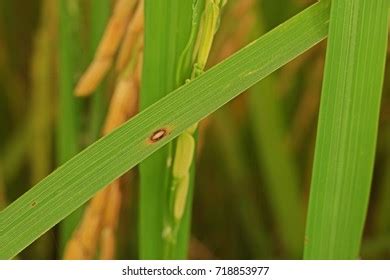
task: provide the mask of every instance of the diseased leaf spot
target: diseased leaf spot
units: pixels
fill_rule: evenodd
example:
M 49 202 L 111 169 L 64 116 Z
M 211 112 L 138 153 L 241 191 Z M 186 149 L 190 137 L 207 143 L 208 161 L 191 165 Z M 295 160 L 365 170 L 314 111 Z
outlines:
M 164 138 L 164 137 L 168 135 L 168 133 L 167 129 L 164 128 L 156 130 L 150 137 L 149 140 L 153 143 L 155 143 L 159 141 Z
M 31 204 L 31 207 L 35 207 L 37 204 L 36 200 L 35 202 L 34 200 Z

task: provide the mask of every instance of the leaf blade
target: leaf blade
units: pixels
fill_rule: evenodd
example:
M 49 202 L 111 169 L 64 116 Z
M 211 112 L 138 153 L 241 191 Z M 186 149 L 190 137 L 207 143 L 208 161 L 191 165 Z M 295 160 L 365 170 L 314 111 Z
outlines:
M 385 62 L 387 41 L 388 5 L 386 0 L 373 1 L 355 0 L 333 0 L 331 9 L 329 37 L 318 129 L 306 235 L 304 259 L 356 259 L 358 256 L 368 202 L 375 154 L 376 139 Z

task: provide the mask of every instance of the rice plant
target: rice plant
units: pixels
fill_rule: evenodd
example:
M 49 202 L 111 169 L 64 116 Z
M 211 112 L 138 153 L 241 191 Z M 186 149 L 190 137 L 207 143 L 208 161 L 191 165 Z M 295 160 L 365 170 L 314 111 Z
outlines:
M 388 210 L 389 198 L 389 160 L 388 137 L 389 81 L 387 71 L 389 2 L 360 0 L 283 1 L 265 0 L 111 0 L 93 1 L 69 0 L 32 2 L 22 12 L 12 0 L 0 2 L 0 259 L 51 259 L 331 259 L 390 258 Z

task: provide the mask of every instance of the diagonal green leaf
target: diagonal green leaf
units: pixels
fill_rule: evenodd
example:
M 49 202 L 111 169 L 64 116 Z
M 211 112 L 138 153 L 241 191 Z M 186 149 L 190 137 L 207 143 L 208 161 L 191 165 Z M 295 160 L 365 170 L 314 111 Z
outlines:
M 329 37 L 318 129 L 306 235 L 305 259 L 356 259 L 358 256 L 369 197 L 374 161 L 375 149 L 386 54 L 388 17 L 388 0 L 333 0 L 331 9 Z
M 251 86 L 311 47 L 326 37 L 328 28 L 329 9 L 327 1 L 322 1 L 307 9 L 241 50 L 193 81 L 166 96 L 143 111 L 119 128 L 87 148 L 43 180 L 0 213 L 0 259 L 11 258 L 33 241 L 92 197 L 95 193 L 173 139 L 188 127 L 213 112 Z M 164 129 L 168 132 L 163 138 L 154 143 L 150 143 L 150 138 L 158 129 Z

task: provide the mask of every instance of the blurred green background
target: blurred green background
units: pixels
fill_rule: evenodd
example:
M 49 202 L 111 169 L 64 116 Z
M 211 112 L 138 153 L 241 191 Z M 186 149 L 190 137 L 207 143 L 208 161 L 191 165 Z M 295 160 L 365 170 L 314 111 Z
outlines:
M 314 148 L 326 41 L 296 59 L 202 122 L 200 127 L 195 196 L 193 211 L 192 234 L 189 257 L 196 259 L 280 259 L 299 258 L 302 252 L 304 228 Z M 0 5 L 0 210 L 5 207 L 63 162 L 58 139 L 60 108 L 59 98 L 61 85 L 60 74 L 64 66 L 60 58 L 61 48 L 73 48 L 73 74 L 71 78 L 76 82 L 91 59 L 99 33 L 91 27 L 92 10 L 97 0 L 81 0 L 76 21 L 68 22 L 75 39 L 67 42 L 60 39 L 64 29 L 59 28 L 59 0 L 1 0 Z M 229 0 L 210 57 L 210 67 L 314 2 L 309 0 Z M 370 203 L 361 252 L 362 259 L 390 259 L 390 80 L 387 66 L 379 127 L 376 159 Z M 138 177 L 136 170 L 126 175 L 119 235 L 119 259 L 137 258 L 137 215 Z M 100 109 L 97 116 L 93 112 L 95 99 L 77 100 L 77 135 L 64 145 L 81 150 L 96 139 L 101 121 L 104 117 L 112 87 L 113 78 L 111 74 L 101 89 Z M 51 230 L 19 255 L 20 259 L 46 259 L 61 258 L 61 249 L 57 227 Z M 101 16 L 103 29 L 109 11 Z

